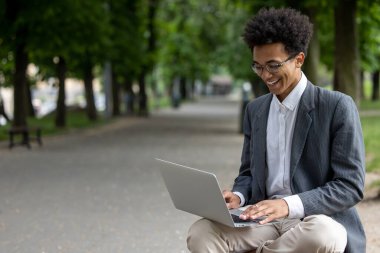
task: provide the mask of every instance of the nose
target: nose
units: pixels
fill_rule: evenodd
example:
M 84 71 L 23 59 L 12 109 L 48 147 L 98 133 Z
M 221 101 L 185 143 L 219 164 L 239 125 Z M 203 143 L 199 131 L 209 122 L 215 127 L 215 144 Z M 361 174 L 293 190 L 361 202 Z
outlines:
M 272 77 L 273 74 L 269 72 L 265 67 L 262 71 L 261 76 L 260 74 L 261 79 L 265 80 L 264 81 Z

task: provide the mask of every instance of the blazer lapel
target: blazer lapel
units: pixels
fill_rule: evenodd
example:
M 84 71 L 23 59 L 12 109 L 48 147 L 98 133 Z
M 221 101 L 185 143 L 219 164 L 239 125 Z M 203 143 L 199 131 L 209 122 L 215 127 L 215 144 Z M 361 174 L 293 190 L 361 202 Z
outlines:
M 312 119 L 309 114 L 311 110 L 315 108 L 314 99 L 314 88 L 312 83 L 308 82 L 307 86 L 301 98 L 300 102 L 294 129 L 293 139 L 291 152 L 290 167 L 290 179 L 292 179 L 304 148 L 304 147 L 310 127 L 312 123 Z
M 255 116 L 254 127 L 253 152 L 255 154 L 257 154 L 253 156 L 254 161 L 253 162 L 255 168 L 253 172 L 254 174 L 254 178 L 259 186 L 260 190 L 265 197 L 266 193 L 266 183 L 265 185 L 267 175 L 266 154 L 266 138 L 267 122 L 271 100 L 272 100 L 272 94 L 268 94 L 266 99 L 263 102 L 260 108 Z

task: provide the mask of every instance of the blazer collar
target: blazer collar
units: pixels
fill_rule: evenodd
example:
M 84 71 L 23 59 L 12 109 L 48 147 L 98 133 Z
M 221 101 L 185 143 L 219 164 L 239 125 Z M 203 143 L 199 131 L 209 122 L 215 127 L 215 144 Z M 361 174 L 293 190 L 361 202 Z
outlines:
M 270 106 L 273 96 L 272 94 L 267 94 L 262 103 L 255 116 L 254 121 L 254 126 L 255 126 L 254 130 L 255 134 L 254 133 L 255 138 L 253 142 L 253 153 L 255 154 L 254 159 L 255 168 L 253 172 L 255 176 L 253 176 L 256 181 L 259 188 L 264 197 L 266 194 L 266 181 L 267 175 L 266 152 L 266 136 L 267 122 L 269 111 Z
M 315 100 L 314 96 L 315 88 L 312 83 L 308 81 L 307 86 L 301 98 L 297 114 L 297 118 L 295 124 L 292 145 L 290 163 L 290 178 L 293 178 L 295 171 L 304 148 L 309 130 L 312 123 L 312 119 L 310 113 L 315 107 Z

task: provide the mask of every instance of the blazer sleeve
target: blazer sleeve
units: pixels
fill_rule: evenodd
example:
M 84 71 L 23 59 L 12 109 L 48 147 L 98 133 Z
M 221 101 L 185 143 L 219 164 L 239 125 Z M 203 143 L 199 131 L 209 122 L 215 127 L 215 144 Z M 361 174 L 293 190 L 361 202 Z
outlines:
M 363 197 L 363 193 L 365 173 L 365 151 L 361 125 L 359 115 L 355 104 L 350 96 L 342 95 L 336 104 L 335 110 L 332 116 L 330 130 L 330 156 L 328 164 L 330 168 L 322 168 L 331 171 L 331 178 L 319 187 L 299 193 L 298 194 L 301 199 L 304 206 L 306 216 L 314 214 L 322 214 L 331 215 L 335 213 L 343 211 L 357 204 Z
M 238 176 L 235 180 L 234 185 L 232 191 L 236 191 L 241 193 L 244 197 L 247 202 L 251 197 L 251 185 L 252 177 L 250 168 L 251 166 L 251 151 L 250 153 L 251 145 L 251 122 L 249 110 L 249 104 L 246 109 L 243 124 L 243 129 L 244 139 L 242 152 L 241 159 L 241 163 Z

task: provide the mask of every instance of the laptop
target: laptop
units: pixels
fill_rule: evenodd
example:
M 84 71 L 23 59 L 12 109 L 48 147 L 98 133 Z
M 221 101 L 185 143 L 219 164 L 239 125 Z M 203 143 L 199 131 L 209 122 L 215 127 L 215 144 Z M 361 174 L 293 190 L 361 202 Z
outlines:
M 209 219 L 210 220 L 232 227 L 262 226 L 258 223 L 265 218 L 262 218 L 251 220 L 243 220 L 239 219 L 239 215 L 242 213 L 243 209 L 228 209 L 222 194 L 217 178 L 214 174 L 168 161 L 157 158 L 156 160 L 162 163 L 160 170 L 166 186 L 175 207 L 180 210 Z

